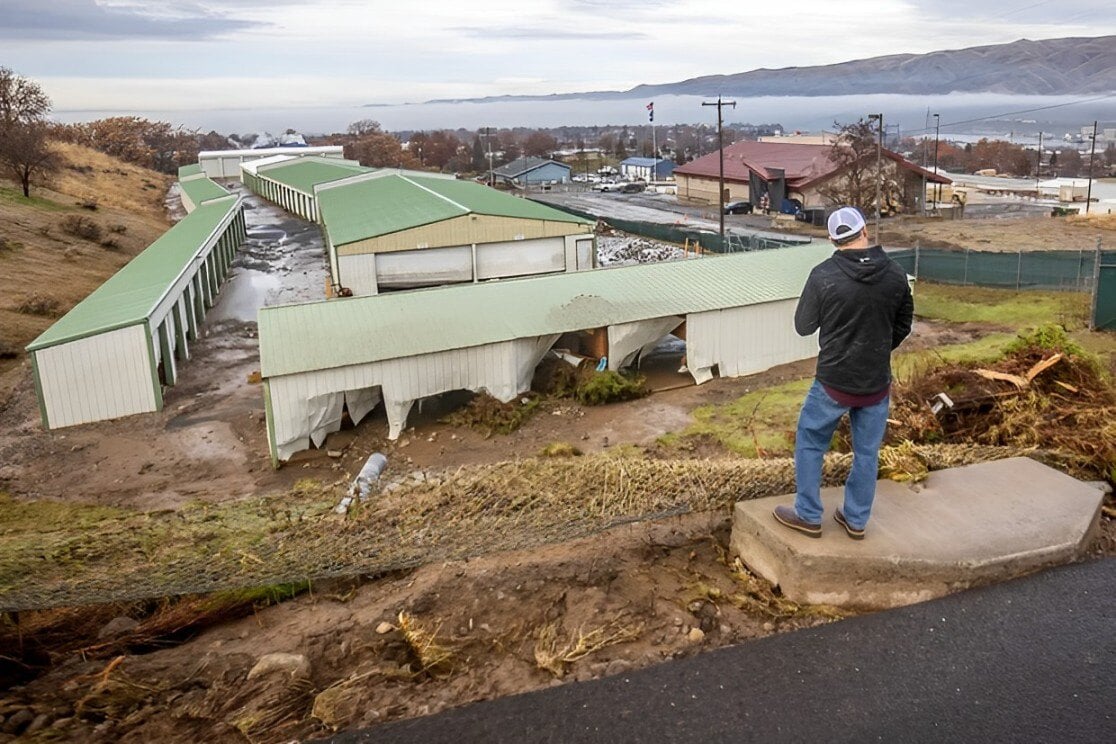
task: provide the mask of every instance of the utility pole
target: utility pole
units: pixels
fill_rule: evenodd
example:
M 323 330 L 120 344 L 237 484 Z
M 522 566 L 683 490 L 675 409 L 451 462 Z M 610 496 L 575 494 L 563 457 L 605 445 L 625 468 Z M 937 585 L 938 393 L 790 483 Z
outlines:
M 869 121 L 878 121 L 877 156 L 876 193 L 875 226 L 875 231 L 876 243 L 880 245 L 881 188 L 882 176 L 881 161 L 883 130 L 884 122 L 882 113 L 869 114 Z
M 935 119 L 935 138 L 934 161 L 934 174 L 938 177 L 938 162 L 940 134 L 940 114 L 936 113 L 933 115 Z M 937 212 L 941 196 L 940 189 L 940 183 L 935 180 L 934 191 L 935 189 L 934 210 Z
M 1043 132 L 1040 128 L 1038 144 L 1038 153 L 1036 167 L 1036 189 L 1041 178 L 1042 155 L 1043 149 Z
M 492 131 L 491 127 L 484 127 L 484 133 L 487 145 L 487 153 L 489 164 L 489 177 L 488 179 L 490 187 L 494 187 L 493 156 L 491 139 Z
M 1089 164 L 1089 179 L 1087 193 L 1086 208 L 1085 212 L 1087 216 L 1090 212 L 1091 198 L 1091 193 L 1093 181 L 1093 165 L 1095 156 L 1098 122 L 1094 121 L 1091 150 Z
M 724 101 L 719 95 L 716 102 L 703 102 L 701 106 L 717 106 L 717 112 L 719 161 L 719 186 L 717 204 L 719 215 L 719 231 L 722 253 L 724 250 L 725 233 L 724 220 L 724 169 L 723 124 L 723 106 L 730 106 L 735 109 L 736 101 Z

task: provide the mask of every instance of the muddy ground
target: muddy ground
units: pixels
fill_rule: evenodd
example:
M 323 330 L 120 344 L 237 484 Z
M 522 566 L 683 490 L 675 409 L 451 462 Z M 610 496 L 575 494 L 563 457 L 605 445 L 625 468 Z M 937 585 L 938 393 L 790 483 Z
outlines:
M 396 572 L 314 584 L 294 600 L 197 623 L 183 619 L 177 631 L 138 642 L 132 631 L 170 607 L 153 603 L 76 610 L 74 624 L 87 637 L 82 650 L 54 654 L 50 671 L 0 693 L 0 742 L 20 732 L 31 741 L 286 741 L 323 736 L 338 728 L 368 725 L 567 681 L 598 677 L 833 619 L 833 610 L 791 606 L 727 558 L 728 513 L 703 513 L 620 527 L 582 540 Z M 173 388 L 161 413 L 49 432 L 41 431 L 29 370 L 23 368 L 9 401 L 0 408 L 0 489 L 21 500 L 62 500 L 164 512 L 205 500 L 214 502 L 287 492 L 301 479 L 346 484 L 372 451 L 387 454 L 390 476 L 533 456 L 550 443 L 568 442 L 589 453 L 632 443 L 652 447 L 660 435 L 686 427 L 698 406 L 729 402 L 752 390 L 811 374 L 809 360 L 741 379 L 719 379 L 697 388 L 678 372 L 681 349 L 665 346 L 644 368 L 655 394 L 640 400 L 600 407 L 550 401 L 513 436 L 489 435 L 440 421 L 464 399 L 450 394 L 416 409 L 403 438 L 389 443 L 383 414 L 330 436 L 324 448 L 300 453 L 277 472 L 268 460 L 261 391 L 250 379 L 259 366 L 252 309 L 262 303 L 316 299 L 324 290 L 326 272 L 316 228 L 253 200 L 248 216 L 250 245 L 239 253 L 232 277 Z M 918 322 L 909 349 L 963 342 L 1000 329 L 987 325 L 952 326 Z M 1116 552 L 1111 520 L 1093 549 Z M 719 454 L 697 447 L 676 456 Z

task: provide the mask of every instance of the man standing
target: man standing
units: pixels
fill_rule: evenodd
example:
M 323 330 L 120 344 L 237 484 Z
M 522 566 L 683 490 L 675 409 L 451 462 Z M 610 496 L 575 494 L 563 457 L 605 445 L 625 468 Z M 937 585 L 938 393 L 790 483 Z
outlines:
M 794 506 L 778 506 L 773 515 L 781 524 L 813 537 L 820 537 L 823 509 L 820 494 L 823 460 L 839 422 L 846 413 L 850 418 L 854 460 L 845 486 L 843 507 L 837 509 L 834 517 L 852 539 L 862 539 L 874 499 L 880 449 L 887 423 L 891 379 L 890 354 L 910 332 L 913 318 L 913 299 L 905 271 L 885 254 L 882 247 L 870 245 L 863 214 L 852 206 L 835 210 L 828 220 L 828 234 L 837 249 L 832 256 L 812 270 L 796 307 L 795 328 L 803 337 L 820 330 L 816 377 L 800 411 L 795 446 L 796 494 Z

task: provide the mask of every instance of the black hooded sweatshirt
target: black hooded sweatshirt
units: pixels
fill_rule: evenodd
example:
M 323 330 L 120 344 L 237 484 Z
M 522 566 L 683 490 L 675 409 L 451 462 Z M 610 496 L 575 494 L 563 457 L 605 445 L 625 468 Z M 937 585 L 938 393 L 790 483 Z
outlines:
M 839 391 L 853 395 L 869 395 L 884 390 L 891 382 L 890 354 L 910 332 L 913 318 L 913 300 L 905 271 L 888 257 L 879 245 L 864 249 L 839 250 L 812 270 L 801 295 L 795 312 L 795 327 L 799 335 L 807 336 L 820 329 L 816 377 L 818 381 Z

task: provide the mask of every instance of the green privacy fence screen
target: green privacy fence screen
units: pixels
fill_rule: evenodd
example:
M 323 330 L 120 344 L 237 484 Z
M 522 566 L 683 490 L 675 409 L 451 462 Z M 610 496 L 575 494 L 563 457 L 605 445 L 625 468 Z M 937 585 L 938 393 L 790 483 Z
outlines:
M 1093 285 L 1097 251 L 1093 249 L 1051 251 L 1021 251 L 1016 253 L 926 248 L 890 250 L 890 256 L 917 278 L 943 283 L 1024 289 L 1091 291 Z
M 1102 252 L 1100 258 L 1097 285 L 1097 290 L 1094 296 L 1093 323 L 1095 328 L 1109 330 L 1116 330 L 1116 252 Z

